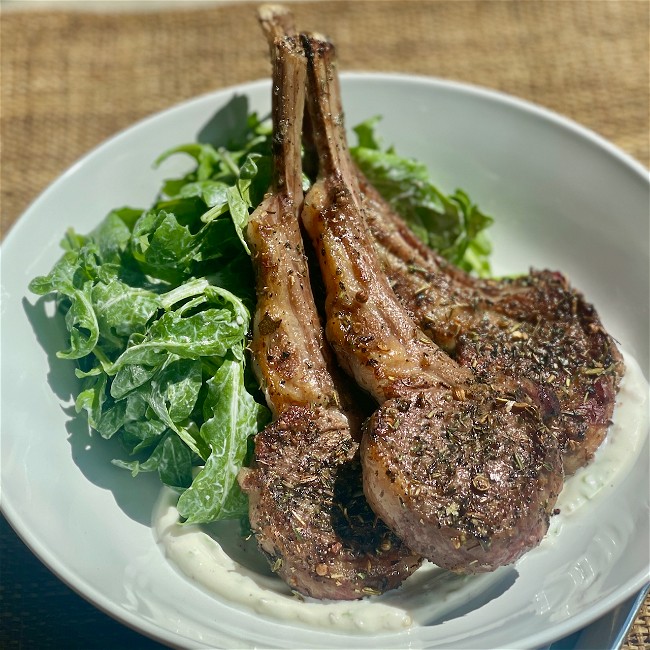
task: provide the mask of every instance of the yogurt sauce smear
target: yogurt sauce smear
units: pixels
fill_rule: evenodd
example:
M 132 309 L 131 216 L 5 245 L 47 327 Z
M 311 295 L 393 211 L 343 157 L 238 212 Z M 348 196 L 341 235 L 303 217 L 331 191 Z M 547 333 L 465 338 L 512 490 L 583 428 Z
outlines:
M 156 505 L 153 516 L 155 535 L 164 553 L 182 573 L 209 591 L 232 603 L 249 608 L 264 617 L 345 632 L 375 633 L 402 630 L 411 626 L 424 609 L 429 620 L 441 617 L 497 584 L 512 567 L 504 567 L 492 573 L 470 577 L 454 575 L 427 562 L 398 589 L 378 597 L 356 601 L 318 601 L 297 596 L 271 572 L 266 561 L 259 552 L 254 538 L 243 540 L 238 522 L 227 521 L 201 527 L 179 525 L 176 507 L 176 494 L 164 488 Z M 626 370 L 617 399 L 614 421 L 594 460 L 567 480 L 557 503 L 561 515 L 552 518 L 548 537 L 557 538 L 565 520 L 593 499 L 604 488 L 615 484 L 621 475 L 625 475 L 636 459 L 648 432 L 648 385 L 638 364 L 630 355 L 624 354 Z

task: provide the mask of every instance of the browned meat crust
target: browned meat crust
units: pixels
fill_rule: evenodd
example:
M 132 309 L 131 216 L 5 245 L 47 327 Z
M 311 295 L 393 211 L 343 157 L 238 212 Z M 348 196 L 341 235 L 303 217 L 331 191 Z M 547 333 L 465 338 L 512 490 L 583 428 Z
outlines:
M 419 549 L 438 564 L 459 572 L 476 573 L 512 563 L 528 550 L 536 546 L 546 533 L 549 513 L 561 487 L 562 477 L 556 453 L 548 447 L 554 443 L 527 412 L 527 403 L 503 404 L 504 397 L 475 384 L 461 396 L 460 387 L 456 389 L 457 400 L 451 401 L 445 390 L 417 391 L 385 402 L 369 422 L 364 443 L 364 477 L 372 505 L 390 513 L 385 519 L 415 548 Z M 513 418 L 507 408 L 522 409 L 522 413 Z
M 369 183 L 361 176 L 366 215 L 378 251 L 394 292 L 424 332 L 462 365 L 471 369 L 481 381 L 492 383 L 505 374 L 523 387 L 541 406 L 547 424 L 558 438 L 562 450 L 565 473 L 570 474 L 588 462 L 605 437 L 614 410 L 616 394 L 624 369 L 622 357 L 612 337 L 605 330 L 595 310 L 560 272 L 538 271 L 513 279 L 489 280 L 477 279 L 450 265 L 418 240 Z
M 315 598 L 354 599 L 381 593 L 397 586 L 420 565 L 420 557 L 406 550 L 401 542 L 372 511 L 363 493 L 358 446 L 350 434 L 348 422 L 341 413 L 333 409 L 297 407 L 289 408 L 256 438 L 256 469 L 248 470 L 242 482 L 250 497 L 250 514 L 259 544 L 274 570 L 295 590 Z

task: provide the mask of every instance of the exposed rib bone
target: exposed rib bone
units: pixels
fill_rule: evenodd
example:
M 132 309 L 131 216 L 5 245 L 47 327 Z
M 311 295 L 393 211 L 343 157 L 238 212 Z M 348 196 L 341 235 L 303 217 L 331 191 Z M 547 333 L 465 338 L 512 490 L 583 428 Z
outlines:
M 286 7 L 282 5 L 269 3 L 260 6 L 257 11 L 258 19 L 261 27 L 272 50 L 275 38 L 282 38 L 288 36 L 292 36 L 296 34 L 294 19 L 292 12 Z

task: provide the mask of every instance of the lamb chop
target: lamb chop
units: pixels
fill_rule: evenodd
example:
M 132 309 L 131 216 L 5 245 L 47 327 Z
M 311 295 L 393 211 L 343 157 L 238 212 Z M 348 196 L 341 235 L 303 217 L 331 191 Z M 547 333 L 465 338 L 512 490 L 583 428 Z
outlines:
M 308 58 L 308 99 L 313 135 L 320 161 L 319 177 L 307 194 L 301 218 L 317 255 L 326 290 L 326 334 L 340 364 L 381 404 L 365 426 L 361 452 L 366 496 L 375 512 L 416 551 L 442 567 L 464 573 L 486 572 L 514 561 L 542 539 L 564 478 L 558 444 L 539 416 L 537 405 L 513 381 L 496 381 L 491 385 L 478 382 L 469 368 L 460 366 L 418 328 L 396 297 L 383 271 L 367 227 L 357 173 L 346 145 L 333 45 L 315 36 L 303 35 L 303 45 Z
M 274 187 L 250 219 L 246 232 L 256 270 L 257 302 L 251 348 L 254 366 L 275 420 L 256 436 L 253 467 L 240 471 L 239 483 L 248 496 L 250 521 L 260 547 L 276 573 L 295 591 L 317 598 L 356 599 L 393 588 L 418 567 L 422 559 L 412 552 L 376 517 L 363 495 L 358 443 L 360 418 L 350 407 L 346 411 L 311 292 L 298 219 L 303 200 L 300 155 L 300 138 L 304 100 L 306 61 L 294 45 L 278 39 L 273 49 L 273 141 Z
M 367 224 L 384 270 L 397 297 L 422 330 L 461 365 L 469 367 L 485 384 L 504 379 L 504 375 L 517 383 L 540 406 L 545 422 L 559 439 L 566 476 L 587 464 L 604 439 L 613 414 L 616 395 L 624 369 L 622 357 L 613 339 L 604 329 L 596 311 L 560 272 L 535 271 L 521 277 L 496 280 L 478 279 L 451 264 L 421 241 L 371 184 L 359 169 L 355 167 Z M 292 12 L 280 5 L 268 5 L 260 8 L 260 20 L 267 37 L 296 33 Z M 306 149 L 314 149 L 313 136 L 308 118 L 303 135 Z
M 624 370 L 622 357 L 612 337 L 605 331 L 595 309 L 558 271 L 534 271 L 522 277 L 494 280 L 478 279 L 451 265 L 417 239 L 375 189 L 359 174 L 367 220 L 385 271 L 396 295 L 425 333 L 462 365 L 470 368 L 482 381 L 490 383 L 505 375 L 513 379 L 542 406 L 546 422 L 560 442 L 565 473 L 570 475 L 589 461 L 604 439 L 612 417 L 617 390 Z

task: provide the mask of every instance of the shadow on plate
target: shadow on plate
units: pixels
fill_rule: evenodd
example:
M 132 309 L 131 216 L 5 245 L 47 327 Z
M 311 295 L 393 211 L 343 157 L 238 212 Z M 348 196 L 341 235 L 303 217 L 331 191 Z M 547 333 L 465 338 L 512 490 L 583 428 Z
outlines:
M 75 362 L 58 358 L 55 353 L 68 345 L 65 336 L 66 330 L 61 313 L 48 314 L 49 308 L 54 302 L 52 298 L 41 297 L 33 305 L 23 297 L 23 308 L 38 342 L 46 354 L 49 367 L 47 382 L 53 392 L 62 403 L 61 408 L 67 417 L 66 428 L 74 462 L 88 480 L 97 486 L 111 491 L 119 507 L 129 518 L 147 526 L 151 525 L 152 510 L 161 487 L 157 474 L 141 474 L 133 478 L 129 472 L 112 464 L 112 459 L 124 457 L 125 452 L 117 439 L 105 439 L 90 429 L 85 414 L 76 412 L 72 404 L 81 384 L 74 374 Z
M 424 620 L 420 620 L 421 624 L 432 625 L 438 625 L 451 620 L 463 617 L 471 612 L 482 608 L 492 601 L 499 598 L 514 586 L 520 574 L 514 567 L 503 567 L 494 573 L 475 576 L 471 576 L 463 592 L 463 597 L 461 601 L 456 600 L 455 607 L 451 610 L 438 616 L 429 616 Z M 445 578 L 452 581 L 460 577 L 447 572 Z M 433 583 L 432 588 L 437 587 Z
M 32 305 L 26 298 L 22 299 L 23 308 L 38 342 L 42 350 L 46 353 L 49 369 L 47 380 L 52 391 L 61 401 L 68 402 L 72 401 L 78 391 L 79 383 L 75 376 L 74 371 L 76 364 L 72 361 L 58 358 L 55 353 L 67 347 L 63 318 L 56 310 L 53 315 L 49 315 L 48 311 L 55 310 L 55 299 L 48 296 L 42 296 Z

